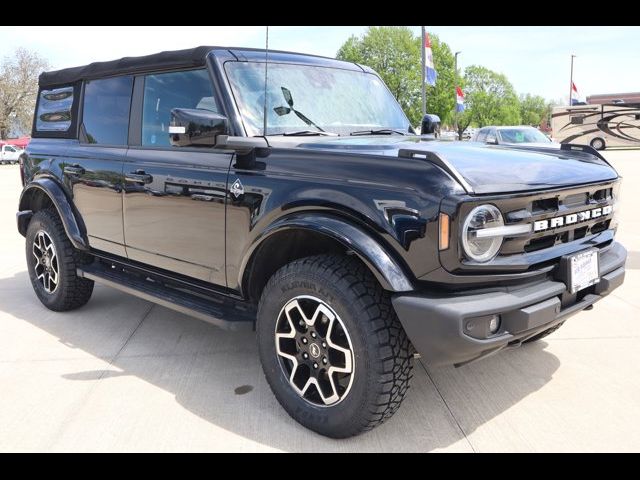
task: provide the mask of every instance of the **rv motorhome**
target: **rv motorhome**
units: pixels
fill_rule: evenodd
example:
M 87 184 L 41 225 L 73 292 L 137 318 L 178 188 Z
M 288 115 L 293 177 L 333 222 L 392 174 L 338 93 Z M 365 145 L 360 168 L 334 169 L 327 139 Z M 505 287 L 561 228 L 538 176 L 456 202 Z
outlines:
M 589 145 L 598 150 L 602 150 L 607 147 L 630 146 L 640 146 L 640 103 L 632 103 L 618 104 L 581 105 L 557 107 L 553 109 L 551 126 L 553 139 L 560 143 L 575 143 Z

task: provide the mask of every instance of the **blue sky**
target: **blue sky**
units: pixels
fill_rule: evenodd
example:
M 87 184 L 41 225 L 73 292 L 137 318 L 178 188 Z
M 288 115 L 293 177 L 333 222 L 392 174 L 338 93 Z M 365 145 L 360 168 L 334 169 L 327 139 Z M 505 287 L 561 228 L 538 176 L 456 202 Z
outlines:
M 568 98 L 570 59 L 572 53 L 577 55 L 574 65 L 574 80 L 581 95 L 640 91 L 640 27 L 491 27 L 427 26 L 428 31 L 435 33 L 455 51 L 461 51 L 458 65 L 462 68 L 471 64 L 479 64 L 506 74 L 519 93 L 527 92 L 541 95 L 548 99 Z M 37 51 L 49 60 L 54 68 L 62 68 L 102 60 L 152 53 L 163 50 L 186 48 L 203 44 L 264 47 L 264 27 L 213 27 L 0 27 L 0 55 L 4 56 L 20 45 Z M 289 26 L 271 26 L 270 31 L 270 48 L 333 56 L 344 41 L 352 34 L 361 35 L 367 28 L 362 26 L 319 27 Z M 419 35 L 420 26 L 410 27 Z

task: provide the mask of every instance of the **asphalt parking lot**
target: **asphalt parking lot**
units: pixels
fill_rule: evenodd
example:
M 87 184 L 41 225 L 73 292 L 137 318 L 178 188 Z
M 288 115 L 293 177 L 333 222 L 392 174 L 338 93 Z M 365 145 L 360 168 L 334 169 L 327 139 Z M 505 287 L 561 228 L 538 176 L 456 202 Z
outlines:
M 324 438 L 299 426 L 278 405 L 261 373 L 253 333 L 227 333 L 200 321 L 98 285 L 90 302 L 78 311 L 61 314 L 46 310 L 34 296 L 25 268 L 24 241 L 15 228 L 15 214 L 20 188 L 18 166 L 0 166 L 0 451 L 470 451 L 640 451 L 640 223 L 634 191 L 640 184 L 640 149 L 604 152 L 624 177 L 618 238 L 629 250 L 626 283 L 589 311 L 581 312 L 546 340 L 512 350 L 462 368 L 426 368 L 417 361 L 411 390 L 400 411 L 380 428 L 355 438 L 338 441 Z

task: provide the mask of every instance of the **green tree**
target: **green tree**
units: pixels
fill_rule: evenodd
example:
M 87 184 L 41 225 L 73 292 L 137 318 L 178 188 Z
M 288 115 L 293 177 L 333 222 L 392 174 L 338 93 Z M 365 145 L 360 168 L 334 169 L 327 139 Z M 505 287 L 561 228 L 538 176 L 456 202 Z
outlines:
M 543 120 L 546 120 L 551 106 L 543 97 L 529 94 L 520 95 L 520 108 L 521 122 L 526 125 L 539 126 Z
M 383 79 L 413 125 L 418 125 L 421 119 L 422 45 L 420 36 L 415 36 L 408 27 L 369 27 L 362 37 L 351 36 L 341 47 L 335 56 L 339 59 L 359 63 L 373 68 Z M 439 115 L 444 124 L 450 122 L 455 101 L 453 77 L 453 56 L 448 45 L 440 41 L 437 36 L 431 35 L 435 69 L 438 73 L 438 80 L 435 87 L 427 86 L 427 112 Z
M 481 66 L 473 65 L 466 68 L 464 77 L 466 106 L 469 112 L 470 121 L 480 127 L 488 125 L 515 125 L 521 123 L 521 116 L 519 100 L 511 83 L 507 80 L 506 76 Z
M 0 139 L 6 139 L 10 132 L 19 133 L 30 131 L 38 88 L 38 75 L 48 67 L 48 62 L 35 52 L 31 52 L 23 48 L 18 48 L 12 56 L 4 58 L 0 65 Z

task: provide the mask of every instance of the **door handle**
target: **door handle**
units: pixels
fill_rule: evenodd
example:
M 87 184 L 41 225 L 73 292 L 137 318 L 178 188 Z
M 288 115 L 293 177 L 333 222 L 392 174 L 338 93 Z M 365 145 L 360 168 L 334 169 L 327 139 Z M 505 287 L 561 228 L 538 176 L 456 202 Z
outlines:
M 138 183 L 148 184 L 153 182 L 153 178 L 152 175 L 148 174 L 143 170 L 136 170 L 135 172 L 131 172 L 125 175 L 125 180 L 129 182 Z
M 81 175 L 85 173 L 85 169 L 79 165 L 73 165 L 69 166 L 65 166 L 63 170 L 65 174 L 77 176 L 77 175 Z

